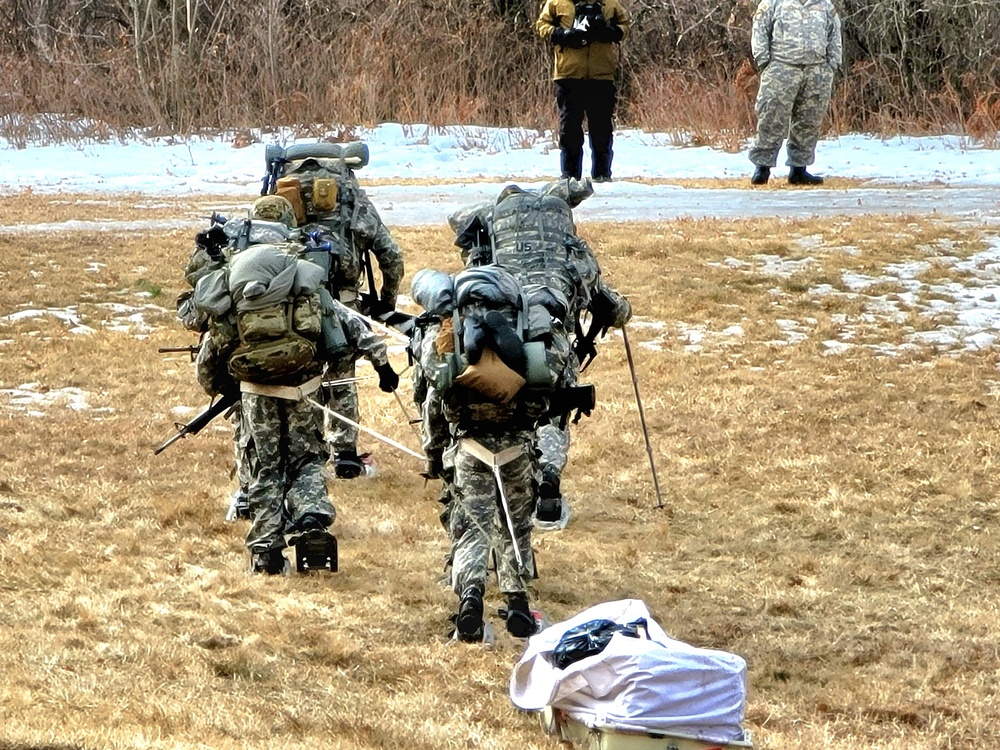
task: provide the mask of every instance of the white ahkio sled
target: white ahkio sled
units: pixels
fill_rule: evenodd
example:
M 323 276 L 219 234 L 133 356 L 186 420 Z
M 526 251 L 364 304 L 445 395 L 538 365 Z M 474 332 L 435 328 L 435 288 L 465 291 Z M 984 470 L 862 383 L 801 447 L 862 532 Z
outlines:
M 599 604 L 564 622 L 557 623 L 531 637 L 511 676 L 509 696 L 516 707 L 536 713 L 544 731 L 583 750 L 723 750 L 753 747 L 749 732 L 743 729 L 746 701 L 746 662 L 739 656 L 721 651 L 698 648 L 669 637 L 651 617 L 643 601 L 623 600 Z

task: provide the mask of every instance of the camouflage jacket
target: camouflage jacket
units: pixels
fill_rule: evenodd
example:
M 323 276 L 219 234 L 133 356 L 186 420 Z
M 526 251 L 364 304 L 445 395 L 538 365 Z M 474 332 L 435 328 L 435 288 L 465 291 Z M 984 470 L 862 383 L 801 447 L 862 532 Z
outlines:
M 619 59 L 619 50 L 616 43 L 594 41 L 579 49 L 554 46 L 554 62 L 553 79 L 601 79 L 610 80 L 614 78 Z M 571 0 L 544 0 L 540 14 L 535 24 L 538 35 L 547 42 L 551 43 L 553 32 L 558 28 L 571 29 L 576 17 L 576 4 Z M 610 25 L 616 25 L 627 35 L 632 20 L 619 0 L 604 0 L 602 4 L 603 15 Z
M 365 281 L 359 257 L 367 250 L 377 263 L 381 277 L 381 287 L 377 294 L 381 302 L 395 307 L 401 281 L 404 274 L 403 256 L 368 196 L 358 183 L 353 171 L 346 170 L 347 174 L 341 178 L 341 209 L 302 227 L 305 232 L 317 230 L 346 247 L 339 265 L 333 271 L 327 287 L 333 295 L 350 304 Z
M 763 69 L 772 61 L 793 65 L 809 65 L 826 64 L 837 70 L 842 64 L 841 21 L 831 0 L 761 0 L 754 15 L 751 40 L 753 57 L 759 69 Z

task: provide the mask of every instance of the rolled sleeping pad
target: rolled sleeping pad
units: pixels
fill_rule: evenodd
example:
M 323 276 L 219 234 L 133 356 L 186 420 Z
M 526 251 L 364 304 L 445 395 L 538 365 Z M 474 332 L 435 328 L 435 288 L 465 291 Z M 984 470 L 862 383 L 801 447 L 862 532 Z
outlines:
M 367 144 L 362 142 L 352 142 L 343 144 L 328 143 L 298 144 L 286 147 L 275 144 L 268 144 L 265 149 L 265 163 L 269 166 L 275 160 L 289 161 L 310 158 L 319 158 L 340 159 L 353 169 L 361 169 L 369 163 L 370 154 Z
M 451 275 L 444 272 L 432 269 L 421 269 L 414 275 L 411 285 L 411 298 L 431 315 L 440 316 L 450 314 L 454 308 L 455 289 Z

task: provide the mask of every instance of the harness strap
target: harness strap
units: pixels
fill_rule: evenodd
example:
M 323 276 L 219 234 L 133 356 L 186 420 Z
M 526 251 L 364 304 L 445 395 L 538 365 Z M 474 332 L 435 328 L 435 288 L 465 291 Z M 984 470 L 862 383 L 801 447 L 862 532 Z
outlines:
M 504 465 L 509 463 L 525 453 L 524 445 L 513 446 L 497 453 L 493 453 L 476 441 L 468 438 L 459 438 L 457 447 L 491 468 L 499 493 L 505 522 L 515 557 L 520 568 L 524 569 L 524 560 L 517 539 L 510 510 L 509 502 L 504 488 L 500 468 Z
M 269 385 L 247 382 L 240 382 L 240 392 L 294 401 L 302 400 L 319 390 L 322 383 L 322 376 L 317 376 L 298 386 Z

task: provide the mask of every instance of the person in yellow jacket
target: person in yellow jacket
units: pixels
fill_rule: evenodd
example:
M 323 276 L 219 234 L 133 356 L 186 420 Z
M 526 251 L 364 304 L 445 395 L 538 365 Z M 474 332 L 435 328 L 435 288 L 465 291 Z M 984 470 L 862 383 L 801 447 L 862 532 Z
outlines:
M 587 118 L 592 159 L 591 175 L 595 182 L 611 182 L 613 118 L 617 97 L 616 85 L 614 80 L 619 58 L 619 44 L 628 32 L 631 18 L 618 0 L 544 0 L 536 26 L 537 34 L 554 47 L 554 88 L 559 117 L 559 144 L 561 155 L 561 177 L 581 178 L 583 166 L 583 118 Z

